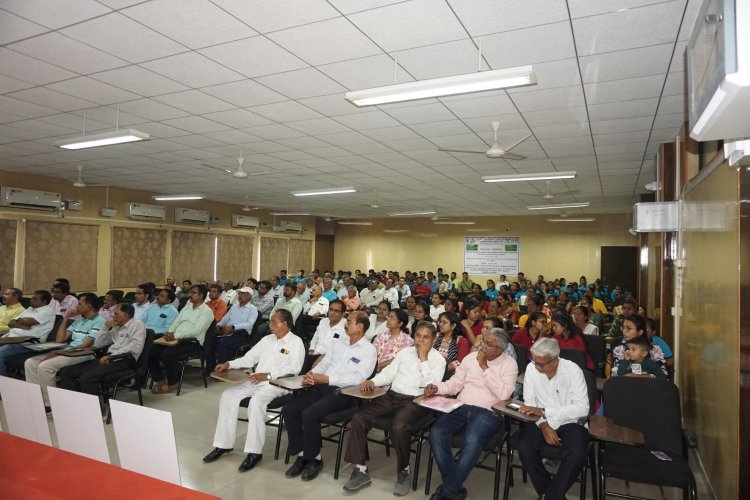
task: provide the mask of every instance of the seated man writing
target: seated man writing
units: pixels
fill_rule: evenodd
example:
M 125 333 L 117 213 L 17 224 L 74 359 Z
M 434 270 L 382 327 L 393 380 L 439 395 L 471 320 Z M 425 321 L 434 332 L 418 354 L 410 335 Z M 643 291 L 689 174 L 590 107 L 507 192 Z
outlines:
M 492 405 L 510 398 L 515 389 L 518 368 L 516 361 L 505 352 L 509 339 L 503 329 L 492 328 L 484 333 L 479 350 L 466 356 L 448 381 L 427 386 L 424 391 L 425 398 L 436 394 L 455 395 L 463 404 L 452 412 L 440 415 L 429 434 L 429 441 L 443 481 L 431 498 L 435 500 L 466 498 L 467 493 L 463 485 L 482 451 L 484 444 L 503 428 L 503 419 L 492 410 Z M 464 445 L 455 460 L 451 447 L 451 439 L 454 433 L 464 431 Z
M 372 379 L 362 383 L 359 388 L 365 392 L 372 391 L 375 386 L 390 385 L 390 390 L 386 394 L 371 401 L 356 412 L 352 418 L 345 459 L 354 466 L 350 479 L 343 487 L 346 492 L 353 492 L 372 483 L 366 466 L 367 446 L 367 434 L 379 417 L 392 416 L 393 420 L 390 436 L 397 455 L 397 478 L 394 488 L 394 495 L 403 496 L 409 492 L 411 480 L 409 465 L 410 461 L 412 424 L 430 414 L 430 410 L 413 403 L 414 398 L 421 395 L 427 385 L 440 383 L 445 372 L 445 358 L 432 348 L 436 337 L 436 330 L 434 324 L 427 322 L 420 322 L 417 326 L 414 339 L 414 346 L 408 347 L 398 352 L 393 361 Z
M 240 465 L 238 471 L 243 472 L 249 471 L 261 461 L 266 432 L 265 423 L 267 405 L 274 399 L 288 393 L 287 390 L 269 384 L 269 380 L 287 375 L 297 375 L 302 367 L 304 356 L 304 346 L 300 338 L 290 332 L 293 322 L 291 313 L 284 309 L 273 312 L 269 325 L 272 335 L 265 336 L 246 354 L 241 358 L 217 365 L 214 371 L 223 372 L 230 369 L 255 367 L 255 373 L 249 377 L 249 381 L 234 386 L 222 392 L 214 440 L 214 449 L 202 460 L 207 463 L 215 461 L 223 455 L 232 451 L 235 443 L 237 422 L 240 402 L 247 397 L 251 397 L 247 410 L 248 427 L 244 450 L 247 455 Z
M 360 384 L 372 374 L 376 363 L 375 347 L 365 338 L 365 333 L 369 326 L 369 319 L 364 311 L 356 311 L 349 315 L 346 325 L 346 332 L 350 338 L 348 342 L 332 342 L 331 349 L 322 362 L 304 376 L 303 385 L 308 389 L 297 394 L 282 410 L 288 436 L 288 448 L 290 454 L 299 454 L 294 463 L 286 472 L 286 477 L 291 478 L 301 475 L 304 482 L 316 478 L 324 466 L 320 452 L 322 443 L 320 425 L 325 416 L 342 410 L 352 405 L 352 399 L 339 393 L 340 388 Z
M 77 306 L 67 310 L 63 320 L 58 329 L 55 341 L 59 343 L 67 343 L 70 348 L 86 348 L 92 346 L 99 332 L 104 325 L 104 320 L 98 315 L 99 303 L 98 297 L 92 293 L 83 293 L 79 298 Z M 69 357 L 58 355 L 54 353 L 44 354 L 27 359 L 24 365 L 26 381 L 41 385 L 45 407 L 49 407 L 49 399 L 47 387 L 56 387 L 56 379 L 58 371 L 65 367 L 85 362 L 94 359 L 93 355 L 89 356 Z M 66 328 L 67 320 L 77 316 L 79 317 Z
M 541 338 L 531 348 L 531 361 L 526 368 L 524 382 L 524 406 L 520 407 L 520 412 L 542 417 L 534 423 L 526 423 L 522 425 L 519 438 L 519 456 L 539 496 L 549 500 L 564 500 L 566 492 L 579 475 L 586 462 L 589 437 L 588 430 L 583 426 L 589 414 L 589 401 L 586 381 L 580 368 L 573 362 L 559 357 L 561 347 L 553 338 Z M 543 465 L 541 450 L 546 446 L 561 447 L 561 462 L 556 474 L 552 478 Z
M 98 359 L 91 360 L 75 365 L 66 367 L 61 370 L 61 387 L 95 395 L 99 394 L 100 383 L 106 377 L 112 376 L 116 373 L 129 371 L 134 367 L 143 349 L 146 336 L 146 330 L 142 321 L 133 318 L 135 310 L 132 304 L 126 303 L 120 303 L 115 306 L 112 319 L 106 322 L 94 341 L 93 348 L 108 346 L 106 354 Z

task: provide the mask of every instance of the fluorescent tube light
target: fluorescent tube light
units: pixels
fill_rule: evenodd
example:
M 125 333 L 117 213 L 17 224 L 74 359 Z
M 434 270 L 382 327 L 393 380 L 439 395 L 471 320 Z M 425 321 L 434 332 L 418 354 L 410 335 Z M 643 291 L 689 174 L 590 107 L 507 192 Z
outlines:
M 157 195 L 153 196 L 153 200 L 164 201 L 171 201 L 192 200 L 201 200 L 205 198 L 205 196 L 198 194 L 186 194 L 184 195 Z
M 436 224 L 441 225 L 475 225 L 475 222 L 471 221 L 435 221 L 432 223 Z
M 372 226 L 373 224 L 372 222 L 366 221 L 338 221 L 338 224 L 343 225 L 364 226 Z
M 389 213 L 388 215 L 392 217 L 405 216 L 411 216 L 430 215 L 434 215 L 436 212 L 433 210 L 430 210 L 426 211 L 421 211 L 405 212 Z
M 466 74 L 406 83 L 349 92 L 345 93 L 345 98 L 357 106 L 366 106 L 444 96 L 536 84 L 536 78 L 532 65 Z
M 582 208 L 590 206 L 590 202 L 580 202 L 578 203 L 573 203 L 555 204 L 545 205 L 527 206 L 527 210 L 546 210 L 553 209 L 576 208 Z
M 547 221 L 550 222 L 592 222 L 596 220 L 596 218 L 548 218 Z
M 347 193 L 353 193 L 357 191 L 352 187 L 340 187 L 338 188 L 330 188 L 326 189 L 305 191 L 294 192 L 290 193 L 296 196 L 306 196 L 325 195 Z
M 75 137 L 54 142 L 54 145 L 61 148 L 74 150 L 109 145 L 146 140 L 150 138 L 150 134 L 131 129 L 123 129 L 114 131 Z
M 482 180 L 489 183 L 496 182 L 507 182 L 530 181 L 546 180 L 569 179 L 576 178 L 576 171 L 567 171 L 565 172 L 533 173 L 525 174 L 498 175 L 496 176 L 483 176 Z
M 398 233 L 405 233 L 409 231 L 405 229 L 386 229 L 382 231 L 385 233 L 395 234 Z
M 307 212 L 272 212 L 269 214 L 276 216 L 308 216 L 311 214 Z

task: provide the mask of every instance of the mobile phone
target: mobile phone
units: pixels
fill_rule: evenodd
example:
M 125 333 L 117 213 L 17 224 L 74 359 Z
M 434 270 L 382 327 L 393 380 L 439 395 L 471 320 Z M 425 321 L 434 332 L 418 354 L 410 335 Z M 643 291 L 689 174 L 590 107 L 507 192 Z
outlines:
M 658 459 L 662 461 L 672 461 L 672 458 L 667 455 L 666 453 L 659 451 L 651 451 L 652 454 Z
M 510 403 L 506 406 L 509 408 L 516 411 L 520 410 L 521 407 L 522 406 L 516 403 Z

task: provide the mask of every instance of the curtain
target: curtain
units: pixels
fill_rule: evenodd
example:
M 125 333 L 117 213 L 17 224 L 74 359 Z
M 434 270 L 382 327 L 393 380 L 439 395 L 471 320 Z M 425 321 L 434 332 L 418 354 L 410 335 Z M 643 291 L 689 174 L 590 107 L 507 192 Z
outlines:
M 289 240 L 285 238 L 277 238 L 261 236 L 260 275 L 258 279 L 263 279 L 267 280 L 274 276 L 278 276 L 280 269 L 287 269 L 289 246 Z
M 170 273 L 179 284 L 187 278 L 195 282 L 202 281 L 213 282 L 214 248 L 215 235 L 205 233 L 174 231 L 172 235 L 171 267 Z
M 146 282 L 162 283 L 165 277 L 167 232 L 163 230 L 119 227 L 113 227 L 112 232 L 111 287 L 116 288 L 131 288 Z
M 72 290 L 81 291 L 97 290 L 97 267 L 98 225 L 67 224 L 29 221 L 26 225 L 25 258 L 25 290 L 49 289 L 54 279 L 58 277 L 64 277 L 70 280 Z
M 220 234 L 218 237 L 217 260 L 217 278 L 223 281 L 244 282 L 247 278 L 252 276 L 252 263 L 254 238 L 245 236 Z
M 0 220 L 0 284 L 3 289 L 15 286 L 14 279 L 14 271 L 16 244 L 17 221 L 13 220 Z
M 290 275 L 295 275 L 300 269 L 304 269 L 308 273 L 311 271 L 313 242 L 312 240 L 289 240 L 289 246 L 288 271 Z

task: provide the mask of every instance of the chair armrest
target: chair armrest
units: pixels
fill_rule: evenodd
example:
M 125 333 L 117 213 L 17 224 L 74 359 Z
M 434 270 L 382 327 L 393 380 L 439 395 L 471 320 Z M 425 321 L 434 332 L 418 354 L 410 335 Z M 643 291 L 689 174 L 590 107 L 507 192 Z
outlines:
M 193 343 L 199 346 L 200 346 L 200 344 L 196 338 L 192 337 L 187 337 L 189 338 L 185 338 L 177 339 L 179 344 L 188 343 Z
M 638 430 L 627 427 L 614 424 L 609 418 L 595 415 L 590 417 L 589 424 L 589 433 L 591 437 L 598 440 L 633 446 L 641 446 L 646 445 L 644 435 Z
M 136 361 L 132 353 L 125 353 L 121 354 L 115 355 L 109 357 L 109 361 L 112 362 L 116 362 L 128 359 L 135 361 Z

